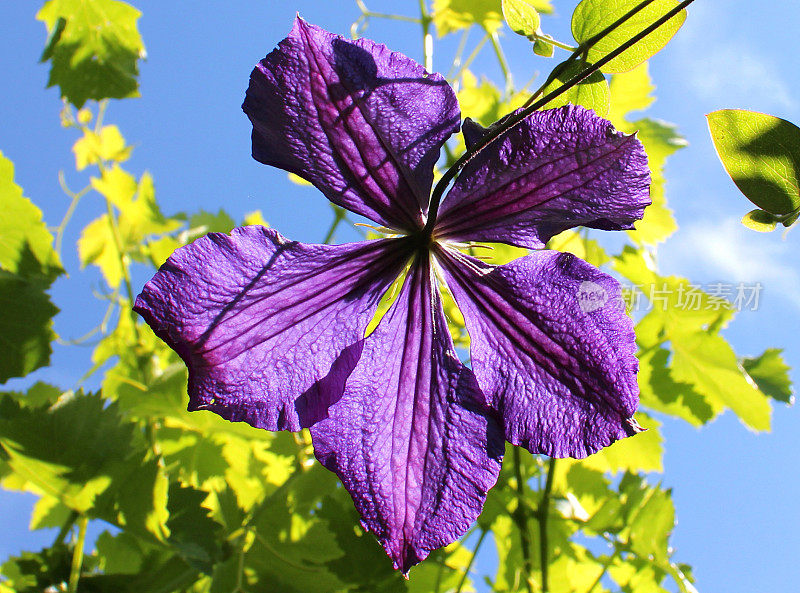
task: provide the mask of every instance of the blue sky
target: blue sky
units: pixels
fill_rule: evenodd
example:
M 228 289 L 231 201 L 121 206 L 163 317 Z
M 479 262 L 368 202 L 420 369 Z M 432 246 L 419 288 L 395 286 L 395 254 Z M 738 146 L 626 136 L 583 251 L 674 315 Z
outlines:
M 764 287 L 759 311 L 742 313 L 725 333 L 740 354 L 755 355 L 769 347 L 785 347 L 788 364 L 800 369 L 800 347 L 796 338 L 800 309 L 800 231 L 764 235 L 745 230 L 737 221 L 750 208 L 720 167 L 707 133 L 704 114 L 723 107 L 738 107 L 767 112 L 800 123 L 800 67 L 795 36 L 800 20 L 800 8 L 792 3 L 754 3 L 743 0 L 697 0 L 676 39 L 650 62 L 658 99 L 647 115 L 676 123 L 690 145 L 669 160 L 667 196 L 682 228 L 657 252 L 662 271 L 688 276 L 697 283 L 761 282 Z M 358 13 L 354 3 L 311 0 L 276 2 L 179 3 L 145 0 L 134 3 L 144 12 L 140 25 L 149 57 L 141 66 L 141 99 L 111 103 L 107 116 L 136 147 L 128 167 L 138 173 L 146 169 L 154 175 L 159 200 L 165 212 L 226 209 L 237 219 L 257 208 L 285 236 L 304 241 L 320 241 L 330 221 L 330 209 L 315 189 L 289 184 L 284 173 L 258 164 L 250 158 L 250 125 L 240 108 L 251 67 L 287 34 L 296 11 L 312 22 L 345 35 Z M 700 431 L 674 421 L 667 421 L 664 484 L 673 488 L 679 523 L 673 539 L 678 559 L 694 565 L 700 591 L 744 592 L 785 589 L 800 578 L 796 555 L 800 545 L 799 477 L 800 457 L 796 443 L 800 422 L 796 410 L 777 404 L 771 434 L 752 434 L 728 413 Z M 76 136 L 59 126 L 60 101 L 56 89 L 45 90 L 47 67 L 37 63 L 46 37 L 43 25 L 33 19 L 38 3 L 4 2 L 0 4 L 0 21 L 7 23 L 0 44 L 2 70 L 0 148 L 17 166 L 17 181 L 54 226 L 62 217 L 68 203 L 58 186 L 56 172 L 62 168 L 75 189 L 86 181 L 75 173 L 70 148 Z M 58 281 L 52 295 L 62 310 L 55 323 L 64 338 L 78 337 L 100 320 L 86 318 L 86 302 L 101 280 L 89 270 Z M 30 497 L 0 492 L 0 557 L 50 542 L 52 535 L 26 532 Z M 414 25 L 374 22 L 366 35 L 420 59 L 422 38 Z M 89 350 L 56 348 L 53 367 L 35 376 L 69 388 L 87 366 Z M 506 37 L 503 44 L 519 83 L 539 69 L 553 66 L 533 59 L 524 41 Z M 80 228 L 100 213 L 100 203 L 87 199 L 80 207 L 65 237 L 65 265 L 74 272 L 79 268 L 73 248 Z M 544 18 L 544 30 L 568 42 L 568 16 L 575 2 L 554 1 L 560 18 Z M 417 1 L 370 1 L 372 10 L 416 15 Z M 446 72 L 454 44 L 445 42 L 434 56 L 434 69 Z M 499 70 L 488 52 L 472 69 L 499 80 Z

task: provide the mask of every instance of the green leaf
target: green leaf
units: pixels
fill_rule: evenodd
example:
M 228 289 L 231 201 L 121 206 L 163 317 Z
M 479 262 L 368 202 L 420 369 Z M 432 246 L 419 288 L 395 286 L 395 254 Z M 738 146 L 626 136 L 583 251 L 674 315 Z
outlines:
M 741 364 L 763 393 L 774 399 L 791 405 L 794 400 L 792 383 L 789 374 L 790 368 L 784 363 L 781 349 L 770 348 L 755 358 L 744 358 Z
M 22 377 L 39 368 L 50 364 L 51 343 L 56 337 L 52 327 L 52 319 L 58 311 L 45 291 L 49 284 L 39 280 L 32 280 L 0 270 L 0 348 L 3 354 L 0 358 L 0 382 L 4 382 L 13 377 Z
M 741 223 L 748 228 L 757 232 L 769 232 L 774 231 L 777 226 L 778 220 L 771 214 L 763 210 L 755 209 L 748 213 L 742 218 Z
M 742 422 L 755 431 L 769 430 L 771 409 L 767 398 L 749 382 L 739 366 L 734 352 L 726 340 L 720 336 L 701 332 L 678 332 L 671 334 L 671 343 L 673 350 L 671 373 L 675 380 L 692 384 L 694 389 L 711 399 L 730 408 L 739 417 Z
M 720 410 L 720 406 L 694 390 L 691 383 L 678 383 L 673 377 L 668 364 L 670 352 L 664 348 L 654 347 L 639 353 L 637 357 L 640 365 L 638 379 L 640 390 L 640 401 L 642 405 L 652 410 L 664 413 L 684 420 L 694 426 L 700 426 L 712 420 Z
M 88 166 L 104 162 L 123 162 L 128 159 L 133 151 L 133 147 L 126 145 L 125 141 L 117 126 L 113 125 L 102 126 L 98 134 L 88 128 L 84 128 L 84 135 L 76 141 L 72 148 L 76 161 L 76 167 L 79 171 L 84 169 Z
M 220 232 L 225 233 L 229 233 L 236 225 L 235 221 L 221 209 L 215 214 L 201 210 L 189 217 L 189 223 L 190 229 L 198 229 L 200 233 Z
M 548 103 L 547 108 L 554 108 L 570 103 L 582 106 L 594 110 L 597 115 L 605 117 L 609 109 L 610 103 L 610 93 L 608 83 L 603 75 L 599 72 L 595 72 L 580 83 L 574 86 Z M 545 95 L 555 90 L 591 66 L 588 64 L 575 61 L 566 66 L 562 72 L 542 90 Z
M 464 118 L 468 117 L 486 127 L 498 120 L 500 116 L 499 112 L 501 95 L 500 90 L 488 79 L 482 78 L 479 85 L 477 78 L 470 71 L 466 70 L 462 73 L 460 89 L 457 95 L 458 101 Z
M 609 26 L 639 4 L 641 0 L 582 0 L 573 13 L 571 25 L 573 36 L 578 43 L 583 43 Z M 679 4 L 676 0 L 657 0 L 638 12 L 592 46 L 587 53 L 588 61 L 595 63 L 648 27 Z M 686 11 L 682 10 L 659 28 L 610 61 L 603 67 L 603 71 L 611 73 L 628 71 L 650 58 L 667 44 L 684 22 L 686 17 Z
M 543 35 L 537 36 L 533 44 L 533 50 L 534 54 L 543 57 L 553 57 L 555 50 L 553 43 L 548 43 L 546 40 L 552 38 L 547 34 Z
M 40 498 L 36 503 L 31 516 L 29 528 L 32 530 L 47 528 L 60 528 L 65 525 L 73 512 L 67 507 L 60 502 L 57 498 L 45 495 Z
M 502 25 L 504 21 L 501 0 L 433 0 L 433 21 L 440 37 L 450 33 L 469 28 L 473 25 L 478 25 L 490 32 L 496 32 Z M 529 5 L 540 13 L 551 13 L 553 9 L 551 0 L 525 0 Z
M 598 241 L 584 237 L 578 232 L 570 230 L 561 233 L 552 238 L 548 243 L 548 249 L 571 253 L 596 267 L 600 267 L 610 261 L 609 257 Z
M 629 122 L 629 115 L 634 112 L 646 110 L 656 100 L 652 93 L 655 89 L 649 74 L 648 62 L 644 62 L 635 68 L 627 72 L 614 74 L 610 81 L 611 107 L 608 117 L 617 128 L 629 134 L 636 130 Z
M 168 541 L 179 551 L 188 564 L 206 573 L 210 573 L 214 566 L 223 557 L 220 542 L 221 526 L 209 516 L 209 509 L 202 505 L 209 493 L 176 483 L 171 483 L 169 489 L 169 519 L 166 523 L 170 533 Z
M 648 488 L 640 504 L 627 519 L 628 538 L 632 551 L 643 558 L 654 558 L 659 561 L 665 561 L 669 558 L 668 543 L 669 537 L 675 525 L 675 512 L 670 490 L 663 490 L 659 487 Z
M 42 211 L 23 195 L 22 189 L 14 182 L 14 164 L 0 152 L 0 224 L 0 269 L 26 277 L 39 276 L 51 281 L 63 273 L 60 261 L 53 248 L 53 237 L 42 220 Z
M 665 179 L 663 170 L 667 157 L 688 144 L 677 132 L 675 127 L 664 122 L 650 119 L 641 119 L 630 125 L 637 130 L 637 137 L 645 147 L 651 172 L 651 185 L 650 189 L 652 204 L 646 208 L 643 219 L 635 224 L 636 230 L 627 232 L 637 243 L 652 245 L 664 241 L 678 229 L 672 211 L 668 208 L 665 192 Z
M 29 484 L 26 489 L 45 493 L 75 511 L 106 520 L 144 537 L 159 539 L 165 538 L 167 486 L 159 461 L 150 457 L 145 443 L 137 441 L 137 426 L 120 418 L 117 404 L 110 404 L 98 395 L 79 394 L 64 397 L 50 407 L 35 408 L 21 407 L 17 401 L 7 396 L 0 398 L 0 456 L 22 481 Z
M 28 552 L 23 552 L 18 556 L 11 557 L 0 568 L 0 572 L 6 579 L 3 584 L 10 588 L 15 593 L 40 593 L 44 591 L 55 591 L 64 590 L 60 586 L 69 580 L 72 552 L 66 545 L 60 544 L 36 553 Z
M 49 0 L 37 14 L 37 18 L 46 24 L 50 37 L 42 57 L 42 61 L 50 60 L 51 64 L 48 86 L 60 86 L 61 96 L 77 107 L 81 107 L 89 99 L 121 98 L 138 96 L 138 59 L 145 57 L 145 49 L 136 24 L 141 13 L 126 3 L 115 0 Z
M 52 329 L 52 319 L 59 310 L 52 305 L 46 292 L 53 280 L 63 272 L 59 258 L 53 248 L 53 238 L 42 220 L 41 212 L 31 201 L 24 197 L 21 189 L 14 181 L 14 164 L 0 153 L 0 272 L 0 344 L 3 354 L 0 358 L 0 383 L 12 377 L 21 377 L 49 363 L 51 351 L 50 344 L 56 337 Z
M 659 431 L 661 423 L 640 411 L 635 417 L 646 431 L 630 438 L 622 439 L 583 460 L 582 464 L 589 468 L 593 468 L 599 471 L 615 473 L 622 471 L 640 472 L 662 472 L 663 468 L 664 440 Z
M 129 256 L 141 261 L 147 249 L 143 244 L 146 238 L 171 232 L 182 226 L 179 220 L 165 218 L 157 204 L 152 177 L 146 171 L 138 182 L 129 174 L 116 166 L 104 172 L 100 179 L 92 178 L 92 186 L 120 210 L 116 222 L 116 237 L 112 219 L 108 213 L 101 215 L 84 228 L 78 242 L 78 249 L 82 266 L 93 264 L 99 267 L 108 285 L 116 289 L 124 276 L 124 263 Z
M 529 37 L 536 35 L 540 25 L 540 17 L 534 5 L 526 0 L 502 0 L 502 12 L 506 22 L 512 31 L 522 36 Z
M 707 115 L 711 136 L 720 159 L 727 172 L 744 195 L 758 207 L 773 214 L 784 215 L 800 209 L 800 128 L 787 121 L 770 115 L 735 109 L 724 109 Z
M 124 274 L 123 266 L 117 249 L 115 236 L 113 230 L 111 218 L 106 213 L 94 220 L 82 230 L 78 243 L 78 251 L 82 267 L 93 264 L 99 267 L 106 281 L 110 287 L 115 288 L 119 286 Z

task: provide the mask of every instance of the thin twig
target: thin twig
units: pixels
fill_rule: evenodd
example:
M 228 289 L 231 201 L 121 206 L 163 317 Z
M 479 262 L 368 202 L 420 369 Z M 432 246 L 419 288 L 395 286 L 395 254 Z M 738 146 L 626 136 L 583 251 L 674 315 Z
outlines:
M 478 541 L 475 546 L 469 561 L 463 572 L 462 577 L 456 589 L 455 593 L 461 593 L 477 555 L 485 539 L 488 532 L 487 530 L 482 529 Z
M 83 562 L 85 540 L 88 523 L 88 518 L 84 515 L 78 519 L 79 530 L 77 540 L 74 548 L 68 586 L 68 593 L 77 593 L 81 570 Z
M 505 86 L 505 97 L 510 97 L 513 92 L 513 78 L 506 58 L 499 41 L 498 33 L 495 31 L 490 34 L 490 40 L 503 75 Z
M 333 206 L 334 212 L 334 219 L 326 234 L 325 238 L 323 240 L 323 244 L 330 244 L 334 237 L 335 232 L 340 224 L 346 217 L 346 213 L 345 209 L 335 205 Z

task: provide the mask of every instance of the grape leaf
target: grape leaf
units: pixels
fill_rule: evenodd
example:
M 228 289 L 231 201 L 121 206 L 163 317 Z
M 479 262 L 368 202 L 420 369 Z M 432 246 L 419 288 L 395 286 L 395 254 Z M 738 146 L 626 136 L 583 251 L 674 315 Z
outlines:
M 573 13 L 571 25 L 573 36 L 578 43 L 583 43 L 602 31 L 639 4 L 641 0 L 582 0 Z M 655 0 L 597 42 L 587 52 L 587 60 L 594 64 L 663 16 L 678 4 L 677 0 Z M 601 70 L 610 73 L 628 71 L 650 58 L 667 44 L 684 22 L 686 17 L 686 11 L 682 10 L 659 28 L 607 63 Z
M 138 59 L 145 57 L 145 49 L 137 27 L 137 21 L 141 13 L 126 3 L 116 0 L 49 0 L 37 14 L 37 19 L 44 22 L 50 35 L 48 42 L 41 59 L 52 63 L 47 87 L 56 85 L 60 87 L 62 97 L 79 108 L 89 99 L 121 98 L 138 96 Z
M 56 336 L 52 328 L 52 319 L 58 311 L 44 290 L 49 286 L 39 280 L 25 278 L 0 270 L 0 344 L 3 354 L 0 358 L 0 382 L 4 382 L 13 377 L 22 377 L 38 368 L 49 364 L 51 352 L 51 343 Z
M 102 126 L 98 134 L 89 128 L 84 129 L 84 135 L 75 142 L 72 149 L 75 156 L 77 170 L 81 171 L 90 165 L 94 165 L 103 162 L 113 161 L 117 163 L 126 161 L 131 155 L 133 147 L 126 145 L 125 141 L 117 126 L 113 125 Z
M 8 272 L 26 277 L 38 276 L 51 281 L 63 273 L 59 258 L 53 248 L 53 237 L 42 220 L 42 211 L 23 195 L 22 189 L 14 182 L 14 164 L 0 152 L 0 213 L 0 268 Z
M 711 136 L 720 159 L 727 172 L 744 195 L 758 207 L 773 214 L 784 215 L 800 209 L 800 128 L 785 120 L 769 115 L 739 109 L 724 109 L 707 115 Z
M 21 407 L 17 401 L 7 396 L 0 396 L 0 455 L 11 469 L 34 490 L 43 492 L 56 498 L 74 511 L 103 519 L 127 528 L 140 536 L 161 539 L 166 536 L 167 502 L 167 484 L 158 460 L 150 458 L 147 447 L 136 440 L 136 426 L 122 419 L 115 404 L 110 404 L 100 396 L 79 393 L 62 399 L 54 406 L 37 408 Z
M 694 389 L 711 399 L 720 402 L 735 412 L 742 422 L 755 431 L 769 430 L 771 410 L 767 399 L 759 390 L 749 383 L 739 367 L 735 354 L 728 343 L 721 336 L 698 332 L 691 333 L 672 333 L 671 338 L 673 353 L 671 367 L 672 375 L 676 381 L 692 383 Z
M 754 358 L 744 358 L 741 364 L 763 393 L 774 399 L 791 405 L 794 400 L 793 389 L 789 373 L 790 369 L 785 363 L 782 356 L 782 350 L 770 347 L 759 356 Z

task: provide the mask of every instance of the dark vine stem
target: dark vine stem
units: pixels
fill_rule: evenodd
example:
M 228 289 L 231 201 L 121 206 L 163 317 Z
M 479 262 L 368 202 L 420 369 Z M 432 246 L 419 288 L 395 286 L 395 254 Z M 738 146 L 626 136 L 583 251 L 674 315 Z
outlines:
M 556 458 L 550 458 L 546 483 L 540 502 L 537 508 L 536 517 L 539 527 L 540 558 L 542 593 L 548 593 L 549 589 L 548 577 L 549 559 L 548 524 L 548 519 L 550 507 L 550 502 L 555 474 Z
M 440 203 L 445 190 L 462 168 L 493 141 L 517 125 L 534 112 L 564 93 L 598 71 L 609 62 L 667 22 L 695 0 L 684 0 L 652 24 L 589 67 L 543 97 L 517 113 L 508 116 L 500 120 L 482 137 L 465 152 L 444 174 L 433 189 L 429 205 L 427 221 L 421 233 L 426 239 L 432 237 Z M 585 51 L 579 47 L 580 52 Z

